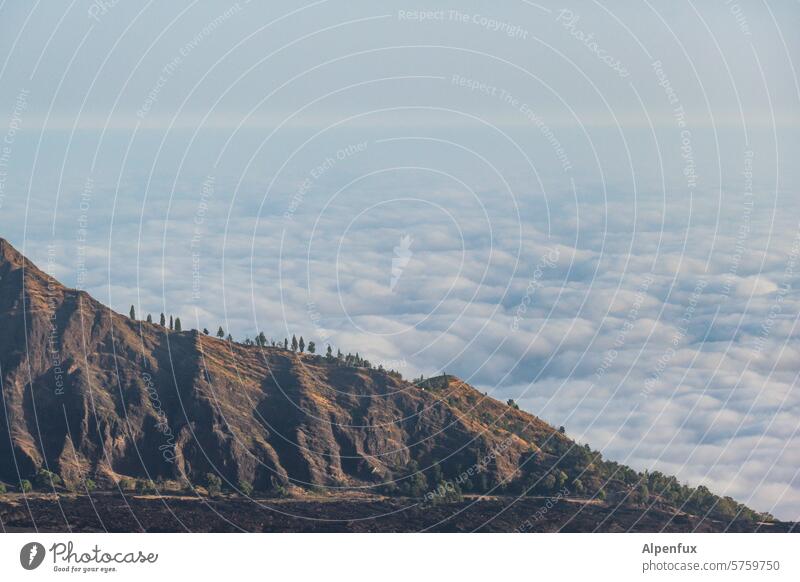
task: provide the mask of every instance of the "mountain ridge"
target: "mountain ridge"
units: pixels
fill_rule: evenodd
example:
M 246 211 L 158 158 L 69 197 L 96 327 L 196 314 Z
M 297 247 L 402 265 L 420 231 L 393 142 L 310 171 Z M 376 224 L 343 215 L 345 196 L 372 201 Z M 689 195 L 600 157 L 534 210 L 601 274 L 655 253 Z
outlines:
M 91 482 L 109 490 L 131 482 L 174 483 L 187 490 L 209 485 L 209 474 L 217 475 L 223 488 L 240 493 L 249 489 L 271 494 L 293 494 L 359 492 L 394 497 L 413 497 L 432 504 L 457 500 L 462 494 L 566 496 L 594 500 L 610 509 L 626 506 L 733 521 L 746 520 L 753 523 L 771 519 L 727 498 L 716 497 L 703 487 L 693 489 L 662 473 L 642 473 L 610 461 L 533 415 L 485 395 L 453 375 L 412 383 L 382 370 L 351 366 L 336 358 L 217 339 L 194 330 L 179 332 L 115 313 L 84 292 L 65 287 L 30 262 L 8 242 L 0 238 L 0 379 L 4 405 L 0 413 L 0 481 L 15 487 L 48 471 L 74 491 Z

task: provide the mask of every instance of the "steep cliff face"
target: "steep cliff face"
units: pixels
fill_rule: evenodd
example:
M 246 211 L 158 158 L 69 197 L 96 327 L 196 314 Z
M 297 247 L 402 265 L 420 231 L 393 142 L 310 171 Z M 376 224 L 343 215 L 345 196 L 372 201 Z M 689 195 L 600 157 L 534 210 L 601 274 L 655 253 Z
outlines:
M 64 287 L 21 256 L 7 241 L 0 241 L 0 357 L 3 403 L 0 413 L 0 479 L 15 483 L 44 467 L 59 474 L 69 483 L 85 479 L 116 480 L 123 476 L 142 478 L 184 478 L 194 481 L 208 472 L 217 472 L 232 483 L 248 481 L 261 488 L 290 484 L 301 486 L 363 487 L 393 482 L 434 464 L 450 472 L 478 464 L 493 483 L 514 477 L 523 458 L 536 448 L 534 439 L 564 438 L 535 417 L 505 407 L 453 378 L 420 388 L 382 371 L 345 366 L 322 357 L 223 341 L 193 332 L 175 332 L 114 313 L 85 293 Z M 516 435 L 503 415 L 517 419 Z
M 380 370 L 349 366 L 336 359 L 220 340 L 191 331 L 176 332 L 114 313 L 85 293 L 66 288 L 32 264 L 0 238 L 0 481 L 18 485 L 44 468 L 60 475 L 69 487 L 91 479 L 101 485 L 117 484 L 123 477 L 200 484 L 208 473 L 216 473 L 233 488 L 246 481 L 257 490 L 344 489 L 421 497 L 437 490 L 444 499 L 448 484 L 468 492 L 577 497 L 617 507 L 626 505 L 719 519 L 756 521 L 765 518 L 731 499 L 717 497 L 703 487 L 693 489 L 662 473 L 639 473 L 573 441 L 533 415 L 492 399 L 452 376 L 433 378 L 415 385 Z

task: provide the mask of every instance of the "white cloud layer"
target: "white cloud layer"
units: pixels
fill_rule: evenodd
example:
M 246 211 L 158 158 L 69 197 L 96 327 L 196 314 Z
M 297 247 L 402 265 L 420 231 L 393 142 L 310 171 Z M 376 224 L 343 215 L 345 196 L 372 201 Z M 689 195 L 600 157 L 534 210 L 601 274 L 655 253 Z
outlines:
M 124 314 L 132 302 L 140 314 L 176 313 L 188 325 L 282 338 L 294 333 L 400 366 L 406 377 L 448 371 L 501 398 L 511 398 L 615 459 L 677 475 L 787 519 L 800 519 L 798 351 L 800 207 L 797 203 L 800 92 L 790 56 L 798 54 L 797 34 L 779 34 L 777 23 L 796 22 L 798 5 L 748 6 L 743 22 L 726 5 L 650 7 L 634 1 L 610 8 L 575 2 L 580 27 L 630 72 L 624 79 L 557 19 L 561 8 L 504 2 L 493 16 L 528 31 L 528 38 L 505 36 L 473 22 L 418 23 L 399 17 L 395 3 L 317 3 L 314 11 L 281 2 L 247 3 L 218 21 L 223 9 L 163 2 L 155 15 L 136 3 L 120 3 L 96 18 L 79 11 L 30 15 L 22 3 L 0 7 L 0 46 L 8 57 L 1 70 L 0 233 L 41 264 L 49 243 L 57 245 L 57 275 L 66 283 L 83 287 Z M 486 12 L 484 3 L 459 2 L 451 7 L 468 13 Z

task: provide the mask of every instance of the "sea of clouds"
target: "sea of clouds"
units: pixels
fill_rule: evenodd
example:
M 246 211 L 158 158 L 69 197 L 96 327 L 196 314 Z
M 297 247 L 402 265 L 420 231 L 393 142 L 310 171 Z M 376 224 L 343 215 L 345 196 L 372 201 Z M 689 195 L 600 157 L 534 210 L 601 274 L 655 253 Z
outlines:
M 250 183 L 195 170 L 173 184 L 157 176 L 147 192 L 134 192 L 140 177 L 120 186 L 101 182 L 65 187 L 57 216 L 36 209 L 37 197 L 6 201 L 25 224 L 5 225 L 27 254 L 44 262 L 47 242 L 57 247 L 56 273 L 67 285 L 79 285 L 124 314 L 133 303 L 140 317 L 164 312 L 181 316 L 185 327 L 217 329 L 220 324 L 239 340 L 261 332 L 279 340 L 295 333 L 319 344 L 354 352 L 411 376 L 454 373 L 498 399 L 510 399 L 613 458 L 641 469 L 657 469 L 788 518 L 800 511 L 797 368 L 800 254 L 800 213 L 783 191 L 745 187 L 745 175 L 733 173 L 727 189 L 692 191 L 677 183 L 665 193 L 648 186 L 636 192 L 583 177 L 549 180 L 540 187 L 525 172 L 459 171 L 479 154 L 470 147 L 448 159 L 450 145 L 420 141 L 399 145 L 368 137 L 361 140 L 330 140 L 274 180 Z M 351 142 L 368 144 L 361 151 L 336 154 Z M 310 185 L 304 180 L 322 167 Z M 55 225 L 55 237 L 41 236 Z M 88 225 L 86 241 L 78 235 Z
M 788 519 L 800 519 L 798 349 L 799 166 L 797 39 L 783 23 L 796 21 L 797 4 L 680 6 L 504 3 L 489 10 L 482 1 L 399 7 L 393 2 L 316 2 L 303 6 L 288 2 L 212 5 L 119 3 L 49 9 L 19 3 L 2 7 L 0 48 L 7 57 L 0 68 L 0 235 L 69 285 L 85 289 L 120 313 L 180 315 L 184 328 L 223 328 L 239 340 L 262 333 L 278 340 L 295 335 L 361 355 L 412 376 L 454 373 L 496 398 L 510 399 L 610 457 L 642 469 L 659 469 Z

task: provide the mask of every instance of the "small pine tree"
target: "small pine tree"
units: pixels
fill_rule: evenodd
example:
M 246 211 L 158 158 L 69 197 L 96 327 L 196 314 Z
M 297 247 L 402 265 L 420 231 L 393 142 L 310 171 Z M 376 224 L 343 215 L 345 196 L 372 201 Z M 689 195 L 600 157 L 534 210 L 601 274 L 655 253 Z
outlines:
M 316 350 L 316 346 L 315 343 L 316 342 L 310 341 L 308 345 L 308 352 L 312 354 L 315 354 Z
M 258 338 L 258 342 L 261 347 L 266 347 L 267 345 L 267 339 L 263 331 L 259 333 Z
M 130 319 L 135 321 L 136 317 L 135 309 L 134 305 L 131 305 L 130 312 Z
M 166 321 L 164 313 L 161 313 L 160 316 L 160 324 L 163 328 L 166 324 Z
M 150 314 L 148 314 L 146 319 L 147 323 L 153 324 L 151 323 L 153 323 L 152 315 Z
M 285 338 L 284 341 L 284 349 L 288 349 L 288 345 L 289 343 L 287 338 Z
M 43 468 L 39 468 L 35 477 L 34 482 L 37 487 L 44 490 L 52 489 L 63 484 L 61 477 L 57 474 Z
M 222 326 L 219 326 L 216 336 L 221 339 L 224 338 L 225 334 L 223 329 Z
M 221 492 L 222 486 L 222 482 L 221 478 L 217 475 L 213 473 L 207 473 L 205 477 L 205 485 L 208 492 L 211 496 L 216 496 Z
M 299 350 L 302 354 L 305 350 L 305 342 L 302 336 L 301 336 L 298 343 Z
M 332 347 L 328 343 L 326 354 L 326 359 L 329 360 L 329 361 L 333 359 Z
M 252 495 L 254 489 L 252 484 L 248 481 L 242 479 L 239 483 L 239 489 L 242 494 L 248 497 Z
M 157 488 L 155 482 L 149 479 L 143 479 L 141 480 L 137 480 L 136 485 L 136 490 L 138 494 L 143 495 L 152 495 L 157 493 Z
M 297 339 L 295 335 L 293 335 L 291 343 L 291 348 L 293 352 L 296 352 L 298 348 L 298 343 Z
M 174 324 L 173 317 L 174 316 L 170 315 L 169 325 L 169 329 L 172 330 L 174 329 Z
M 182 328 L 180 319 L 179 317 L 175 319 L 175 331 L 180 332 L 182 331 Z

